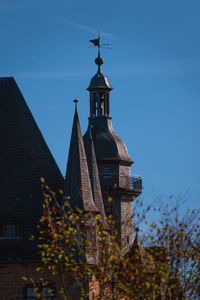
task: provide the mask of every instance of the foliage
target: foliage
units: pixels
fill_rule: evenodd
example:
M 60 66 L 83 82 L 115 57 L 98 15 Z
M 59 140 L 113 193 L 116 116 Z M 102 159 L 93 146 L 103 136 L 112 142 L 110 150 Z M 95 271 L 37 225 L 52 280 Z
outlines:
M 127 250 L 126 245 L 120 245 L 119 224 L 110 214 L 104 221 L 99 214 L 81 211 L 78 207 L 75 211 L 71 209 L 69 199 L 63 198 L 63 192 L 60 191 L 61 198 L 65 200 L 63 204 L 59 203 L 55 194 L 49 188 L 42 178 L 42 184 L 44 192 L 43 214 L 40 220 L 38 237 L 30 237 L 37 241 L 41 256 L 42 265 L 36 270 L 42 274 L 51 273 L 59 287 L 59 294 L 56 299 L 75 299 L 74 292 L 77 299 L 88 299 L 88 294 L 93 295 L 93 299 L 166 299 L 192 299 L 198 296 L 200 279 L 199 274 L 200 243 L 199 222 L 199 211 L 195 210 L 189 211 L 184 216 L 179 212 L 180 200 L 173 206 L 167 204 L 154 206 L 154 211 L 160 214 L 159 220 L 147 223 L 146 215 L 150 208 L 142 209 L 142 202 L 137 202 L 141 212 L 135 213 L 134 221 L 139 222 L 144 221 L 146 225 L 145 233 L 140 243 L 137 232 L 132 248 Z M 142 247 L 142 242 L 147 247 Z
M 150 229 L 146 235 L 146 240 L 150 241 L 151 244 L 161 246 L 161 249 L 164 249 L 166 258 L 166 267 L 162 269 L 160 264 L 156 266 L 156 267 L 160 274 L 164 283 L 165 294 L 167 295 L 168 299 L 199 299 L 200 293 L 200 216 L 200 209 L 187 210 L 186 213 L 180 212 L 185 198 L 180 195 L 175 199 L 170 195 L 170 202 L 166 204 L 161 202 L 159 202 L 155 211 L 159 212 L 160 218 L 150 224 Z M 176 200 L 175 205 L 173 204 L 173 200 Z M 155 261 L 158 262 L 157 258 Z

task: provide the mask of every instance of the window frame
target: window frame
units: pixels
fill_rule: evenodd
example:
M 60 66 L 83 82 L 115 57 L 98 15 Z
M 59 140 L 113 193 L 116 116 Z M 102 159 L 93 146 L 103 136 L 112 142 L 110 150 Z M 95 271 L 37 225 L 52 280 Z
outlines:
M 19 236 L 19 224 L 11 223 L 7 223 L 3 225 L 3 236 L 6 237 L 10 238 L 14 238 Z M 13 230 L 11 230 L 7 228 L 8 226 L 13 227 Z
M 54 300 L 55 298 L 55 285 L 53 284 L 49 284 L 45 286 L 42 286 L 41 283 L 38 287 L 39 291 L 39 293 L 43 293 L 43 289 L 45 289 L 49 288 L 49 289 L 54 291 L 54 292 L 50 294 L 52 295 L 41 295 L 44 297 L 41 299 L 48 300 Z M 28 295 L 28 289 L 32 289 L 32 291 L 34 288 L 32 284 L 31 284 L 24 286 L 24 300 L 36 300 L 38 299 L 36 295 L 34 295 L 35 294 L 37 294 L 33 291 L 33 294 L 33 295 Z

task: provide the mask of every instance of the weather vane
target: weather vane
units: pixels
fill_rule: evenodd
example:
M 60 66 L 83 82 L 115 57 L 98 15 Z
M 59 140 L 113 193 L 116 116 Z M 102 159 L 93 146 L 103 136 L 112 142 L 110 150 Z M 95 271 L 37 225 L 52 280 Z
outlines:
M 105 47 L 110 45 L 108 44 L 100 44 L 100 35 L 98 32 L 98 37 L 97 39 L 89 40 L 89 42 L 93 43 L 93 45 L 98 47 L 98 56 L 95 60 L 95 62 L 98 67 L 98 72 L 96 73 L 100 74 L 101 72 L 101 66 L 104 62 L 103 58 L 102 58 L 100 53 L 100 49 L 103 48 L 112 49 L 108 47 Z
M 98 47 L 98 53 L 100 58 L 100 48 L 111 49 L 110 47 L 106 47 L 111 45 L 107 43 L 106 44 L 104 43 L 105 44 L 100 44 L 100 34 L 98 34 L 98 38 L 97 39 L 89 40 L 89 42 L 93 43 L 93 45 Z

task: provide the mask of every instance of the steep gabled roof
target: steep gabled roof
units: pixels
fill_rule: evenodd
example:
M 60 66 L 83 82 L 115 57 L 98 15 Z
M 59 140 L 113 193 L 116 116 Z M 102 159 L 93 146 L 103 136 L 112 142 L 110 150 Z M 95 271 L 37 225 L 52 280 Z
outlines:
M 63 184 L 63 178 L 51 153 L 15 81 L 13 77 L 0 78 L 0 238 L 0 260 L 6 257 L 14 259 L 14 256 L 25 259 L 31 259 L 32 255 L 32 245 L 28 239 L 35 229 L 42 211 L 42 201 L 43 197 L 41 189 L 40 178 L 44 177 L 48 185 L 54 190 L 62 188 Z M 3 237 L 5 224 L 16 224 L 18 227 L 18 240 L 10 239 L 9 241 Z
M 104 220 L 106 219 L 106 218 L 103 201 L 101 189 L 99 176 L 96 158 L 93 141 L 91 131 L 91 127 L 90 130 L 90 134 L 88 139 L 86 139 L 85 143 L 85 147 L 87 160 L 90 178 L 93 196 L 94 202 L 97 208 Z
M 80 209 L 86 211 L 98 211 L 94 203 L 93 198 L 91 185 L 86 156 L 80 125 L 78 113 L 76 107 L 75 111 L 73 124 L 71 138 L 67 167 L 66 176 L 64 187 L 64 195 L 70 198 L 70 203 L 72 208 L 78 207 Z

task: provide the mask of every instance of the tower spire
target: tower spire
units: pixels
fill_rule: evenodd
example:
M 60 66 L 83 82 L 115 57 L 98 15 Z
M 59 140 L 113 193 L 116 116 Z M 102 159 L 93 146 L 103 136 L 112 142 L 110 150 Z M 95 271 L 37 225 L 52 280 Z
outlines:
M 71 138 L 69 153 L 67 166 L 66 177 L 64 185 L 64 195 L 70 197 L 70 204 L 73 209 L 77 207 L 82 210 L 94 212 L 98 210 L 95 205 L 93 200 L 91 183 L 89 173 L 86 155 L 80 125 L 78 113 L 77 108 L 77 104 L 78 100 L 75 99 L 75 111 L 73 124 Z

